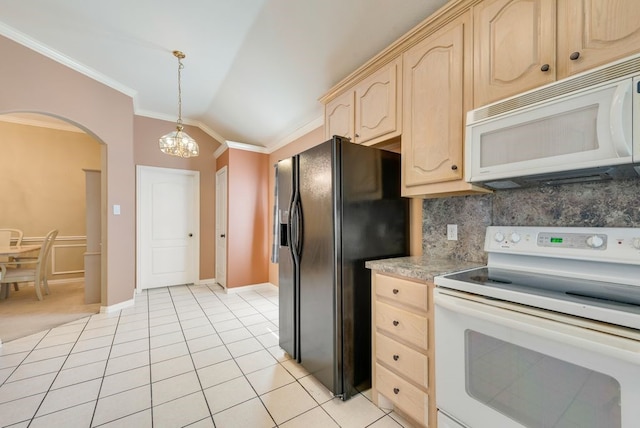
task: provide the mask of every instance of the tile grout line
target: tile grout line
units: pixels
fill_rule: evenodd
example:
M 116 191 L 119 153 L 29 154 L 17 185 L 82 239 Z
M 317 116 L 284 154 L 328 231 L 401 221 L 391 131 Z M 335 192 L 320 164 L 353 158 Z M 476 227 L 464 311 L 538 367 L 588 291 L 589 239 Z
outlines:
M 106 375 L 107 368 L 109 364 L 109 361 L 114 344 L 119 324 L 122 311 L 119 311 L 118 315 L 118 319 L 116 323 L 116 328 L 113 335 L 109 349 L 105 366 L 100 382 L 100 387 L 98 388 L 98 392 L 95 403 L 91 419 L 89 425 L 89 427 L 93 426 L 93 423 L 100 398 L 100 396 Z
M 168 290 L 177 316 L 180 327 L 189 355 L 198 383 L 200 387 L 200 391 L 204 397 L 205 403 L 209 412 L 209 417 L 214 425 L 215 428 L 215 422 L 213 419 L 213 414 L 209 403 L 203 388 L 201 379 L 195 364 L 191 350 L 189 344 L 189 342 L 184 334 L 184 329 L 182 325 L 182 322 L 178 314 L 178 310 L 175 305 L 175 301 L 172 294 L 170 290 Z M 206 314 L 197 300 L 193 295 L 193 293 L 190 287 L 186 285 L 187 289 L 198 305 L 198 306 L 205 316 Z M 210 320 L 206 316 L 208 322 L 213 326 L 215 332 L 215 329 Z
M 30 426 L 36 418 L 38 412 L 44 402 L 51 391 L 51 388 L 59 376 L 73 349 L 77 344 L 80 340 L 80 339 L 92 317 L 90 316 L 80 332 L 77 339 L 75 340 L 73 345 L 67 354 L 64 361 L 58 370 L 47 390 L 44 395 L 38 406 L 35 410 L 32 417 L 29 420 L 28 426 Z M 38 343 L 40 343 L 49 333 L 51 330 L 50 328 L 43 337 Z M 71 407 L 56 410 L 55 412 L 49 413 L 52 414 L 75 406 L 69 406 Z M 87 402 L 79 404 L 85 404 L 89 402 L 88 400 Z M 97 403 L 97 397 L 96 400 Z

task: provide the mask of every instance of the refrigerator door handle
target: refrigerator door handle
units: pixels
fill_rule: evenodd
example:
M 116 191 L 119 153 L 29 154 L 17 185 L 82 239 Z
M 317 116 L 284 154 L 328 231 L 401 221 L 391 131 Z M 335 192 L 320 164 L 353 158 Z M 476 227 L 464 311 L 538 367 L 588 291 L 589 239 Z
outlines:
M 291 217 L 290 230 L 291 228 L 291 248 L 294 259 L 297 263 L 299 259 L 300 241 L 300 231 L 299 227 L 300 223 L 299 219 L 300 217 L 299 207 L 299 203 L 295 195 L 294 200 L 292 204 Z
M 288 218 L 287 221 L 288 225 L 287 230 L 287 239 L 289 246 L 289 250 L 295 261 L 295 240 L 294 242 L 295 236 L 295 227 L 293 222 L 295 214 L 295 192 L 291 198 L 288 214 Z
M 295 212 L 296 210 L 295 229 L 296 229 L 295 236 L 295 251 L 297 255 L 298 259 L 300 258 L 302 249 L 302 233 L 303 229 L 302 218 L 302 210 L 300 200 L 301 199 L 297 198 L 296 203 Z

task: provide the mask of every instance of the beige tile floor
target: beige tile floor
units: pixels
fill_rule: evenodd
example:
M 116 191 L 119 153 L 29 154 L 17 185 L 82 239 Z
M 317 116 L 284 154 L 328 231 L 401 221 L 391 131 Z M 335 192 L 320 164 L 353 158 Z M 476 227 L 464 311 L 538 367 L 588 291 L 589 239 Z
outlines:
M 243 427 L 284 427 L 288 428 L 339 427 L 397 428 L 410 425 L 394 412 L 373 406 L 367 391 L 344 402 L 335 397 L 278 347 L 278 290 L 270 285 L 226 295 L 218 286 L 197 286 L 180 286 L 149 290 L 136 296 L 135 306 L 112 314 L 98 314 L 4 344 L 0 349 L 0 427 Z

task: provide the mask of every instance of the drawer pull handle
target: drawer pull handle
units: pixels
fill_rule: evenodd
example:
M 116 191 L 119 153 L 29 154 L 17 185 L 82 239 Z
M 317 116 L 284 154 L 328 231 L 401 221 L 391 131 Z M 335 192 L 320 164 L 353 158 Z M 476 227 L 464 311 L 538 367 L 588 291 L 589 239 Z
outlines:
M 393 356 L 393 360 L 396 361 L 400 360 L 399 359 L 399 355 L 395 354 Z
M 393 294 L 398 294 L 399 292 L 399 290 L 397 289 L 393 289 Z
M 394 326 L 398 326 L 399 325 L 399 321 L 395 320 L 394 319 L 393 324 Z
M 399 394 L 400 391 L 399 388 L 394 388 L 393 390 L 394 394 L 397 394 L 395 395 Z

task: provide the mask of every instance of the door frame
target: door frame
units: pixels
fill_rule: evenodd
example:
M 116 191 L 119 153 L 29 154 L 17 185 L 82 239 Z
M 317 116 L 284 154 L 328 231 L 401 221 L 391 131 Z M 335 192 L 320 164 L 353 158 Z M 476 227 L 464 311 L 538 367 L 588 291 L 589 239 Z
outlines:
M 228 229 L 228 168 L 226 165 L 216 171 L 215 177 L 216 181 L 215 187 L 216 191 L 216 221 L 215 226 L 216 246 L 215 244 L 216 254 L 215 258 L 216 266 L 215 273 L 216 275 L 215 282 L 227 290 L 227 271 Z M 220 237 L 218 226 L 221 214 L 224 214 L 225 226 L 225 238 Z M 223 281 L 221 283 L 218 274 L 218 264 L 222 256 L 225 265 Z M 223 174 L 225 175 L 226 185 L 221 195 L 218 191 L 218 177 Z M 224 210 L 220 210 L 218 204 L 218 200 L 223 197 L 225 201 L 225 206 Z M 224 240 L 224 254 L 219 254 L 220 241 Z
M 199 171 L 170 168 L 155 167 L 142 165 L 136 165 L 136 261 L 135 265 L 136 273 L 136 284 L 135 289 L 137 294 L 141 293 L 142 276 L 142 272 L 139 263 L 142 258 L 141 231 L 141 226 L 142 218 L 141 214 L 142 200 L 142 193 L 141 189 L 142 183 L 141 179 L 144 172 L 156 172 L 172 174 L 178 174 L 182 176 L 192 176 L 194 180 L 194 190 L 193 199 L 194 203 L 192 216 L 197 233 L 194 248 L 193 272 L 195 285 L 199 285 L 200 259 L 200 176 Z

